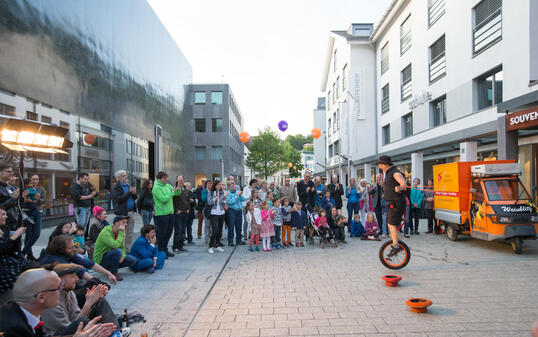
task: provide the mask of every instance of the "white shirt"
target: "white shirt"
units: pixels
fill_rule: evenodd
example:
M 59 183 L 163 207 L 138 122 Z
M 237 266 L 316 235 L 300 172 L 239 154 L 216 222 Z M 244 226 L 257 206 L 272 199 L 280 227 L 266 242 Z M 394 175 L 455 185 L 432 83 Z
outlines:
M 29 312 L 21 306 L 19 305 L 20 308 L 26 317 L 28 324 L 33 328 L 35 333 L 35 327 L 41 322 L 40 317 L 38 317 Z
M 242 196 L 243 196 L 245 200 L 243 202 L 243 207 L 246 207 L 247 202 L 251 199 L 252 190 L 251 190 L 250 186 L 248 186 L 244 188 Z
M 254 212 L 253 210 L 254 216 L 255 223 L 261 226 L 262 221 L 261 212 L 260 208 L 254 208 Z M 247 231 L 251 231 L 251 225 L 253 222 L 253 217 L 249 210 L 246 214 L 246 219 L 248 226 Z

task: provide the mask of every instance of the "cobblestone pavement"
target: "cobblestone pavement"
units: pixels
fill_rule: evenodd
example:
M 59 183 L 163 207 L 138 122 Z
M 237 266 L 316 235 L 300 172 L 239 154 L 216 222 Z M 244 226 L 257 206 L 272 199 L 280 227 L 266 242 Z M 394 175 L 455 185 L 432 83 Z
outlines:
M 167 260 L 165 268 L 152 275 L 121 270 L 125 280 L 111 289 L 108 298 L 117 313 L 125 309 L 142 311 L 148 323 L 133 325 L 134 337 L 145 331 L 151 336 L 420 336 L 529 336 L 530 328 L 538 316 L 538 241 L 525 241 L 523 255 L 515 255 L 507 244 L 462 238 L 459 242 L 451 242 L 443 235 L 438 236 L 421 234 L 406 240 L 412 251 L 411 263 L 402 270 L 393 272 L 383 267 L 378 260 L 379 242 L 348 239 L 349 244 L 323 249 L 317 247 L 291 248 L 270 252 L 248 252 L 244 245 L 235 249 L 226 246 L 226 253 L 208 254 L 202 241 L 188 248 L 189 252 Z M 407 308 L 405 300 L 412 297 L 426 297 L 434 302 L 426 314 L 414 313 Z M 399 287 L 391 288 L 385 286 L 380 276 L 391 273 L 397 274 L 403 277 Z

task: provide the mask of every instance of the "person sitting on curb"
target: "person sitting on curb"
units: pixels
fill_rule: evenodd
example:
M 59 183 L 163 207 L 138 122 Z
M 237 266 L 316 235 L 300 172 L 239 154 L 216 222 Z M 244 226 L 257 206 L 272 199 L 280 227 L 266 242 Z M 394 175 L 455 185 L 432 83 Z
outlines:
M 0 331 L 4 337 L 26 337 L 43 336 L 43 324 L 40 320 L 40 317 L 45 310 L 57 305 L 60 291 L 62 286 L 60 278 L 53 272 L 40 267 L 36 269 L 30 269 L 22 273 L 16 281 L 13 289 L 14 297 L 14 301 L 4 304 L 0 309 Z
M 133 266 L 136 262 L 136 258 L 131 255 L 126 254 L 125 245 L 125 230 L 127 223 L 127 216 L 116 216 L 113 221 L 113 225 L 103 228 L 96 241 L 93 255 L 95 263 L 102 265 L 106 269 L 110 271 L 115 276 L 118 281 L 122 281 L 123 279 L 118 273 L 118 268 L 128 267 Z
M 107 330 L 108 336 L 118 330 L 118 321 L 110 306 L 104 297 L 106 296 L 108 289 L 105 285 L 101 284 L 94 286 L 86 291 L 86 300 L 84 305 L 81 309 L 78 305 L 74 291 L 78 278 L 76 274 L 79 270 L 81 266 L 74 264 L 55 264 L 50 266 L 55 273 L 61 278 L 61 287 L 58 302 L 56 306 L 46 309 L 43 313 L 41 317 L 44 323 L 43 329 L 46 335 L 54 336 L 58 335 L 62 336 L 71 335 L 75 333 L 80 323 L 87 324 L 91 319 L 101 316 L 101 321 Z M 127 332 L 121 331 L 121 335 L 125 336 Z
M 149 224 L 143 226 L 141 230 L 141 234 L 132 246 L 129 254 L 133 256 L 137 259 L 136 264 L 130 267 L 133 271 L 145 271 L 149 273 L 154 273 L 156 269 L 162 269 L 164 265 L 166 257 L 166 253 L 162 251 L 158 251 L 156 244 L 156 229 L 154 225 Z
M 94 217 L 90 221 L 89 229 L 88 238 L 86 243 L 88 247 L 88 256 L 93 259 L 93 250 L 97 239 L 100 233 L 103 228 L 110 225 L 107 220 L 107 213 L 105 209 L 98 206 L 94 206 L 92 210 Z

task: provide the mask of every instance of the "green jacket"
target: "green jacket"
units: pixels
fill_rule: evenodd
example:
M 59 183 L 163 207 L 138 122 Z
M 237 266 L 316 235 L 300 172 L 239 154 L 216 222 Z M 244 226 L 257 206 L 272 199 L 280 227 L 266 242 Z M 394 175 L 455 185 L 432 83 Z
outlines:
M 98 237 L 95 243 L 93 257 L 95 263 L 100 264 L 102 260 L 104 254 L 111 250 L 118 248 L 122 249 L 122 258 L 126 257 L 125 246 L 125 232 L 121 230 L 118 234 L 116 239 L 112 228 L 112 224 L 103 228 Z
M 173 214 L 174 210 L 172 196 L 181 196 L 181 189 L 174 193 L 174 188 L 169 184 L 163 183 L 159 180 L 155 180 L 155 182 L 152 191 L 155 206 L 154 208 L 155 212 L 155 216 L 168 215 Z

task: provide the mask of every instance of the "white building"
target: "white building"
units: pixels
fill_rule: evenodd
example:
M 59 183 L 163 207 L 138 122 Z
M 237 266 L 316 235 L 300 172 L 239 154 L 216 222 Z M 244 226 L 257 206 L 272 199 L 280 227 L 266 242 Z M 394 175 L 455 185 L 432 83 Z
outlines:
M 314 128 L 319 128 L 321 131 L 321 136 L 314 140 L 314 166 L 312 170 L 314 175 L 318 175 L 323 176 L 325 173 L 325 168 L 327 164 L 326 152 L 327 148 L 326 139 L 326 120 L 326 97 L 319 97 L 318 100 L 316 109 L 313 110 L 313 122 Z
M 531 23 L 535 24 L 538 17 L 536 0 L 509 1 L 495 0 L 459 0 L 455 1 L 439 0 L 394 0 L 372 33 L 371 40 L 376 49 L 377 95 L 377 136 L 380 154 L 390 155 L 406 171 L 419 178 L 432 178 L 432 164 L 461 160 L 490 159 L 497 157 L 497 119 L 504 120 L 504 116 L 497 113 L 497 104 L 538 89 L 531 75 L 531 63 L 536 70 L 537 57 L 531 58 L 530 42 L 538 39 L 537 29 Z M 529 163 L 535 149 L 530 145 L 537 142 L 536 131 L 526 130 L 519 135 L 520 161 L 524 170 L 530 170 Z M 360 159 L 357 164 L 375 162 L 376 156 Z
M 357 174 L 357 167 L 352 168 L 347 164 L 351 161 L 357 162 L 364 158 L 376 155 L 376 142 L 375 77 L 375 49 L 370 42 L 370 38 L 373 28 L 373 24 L 350 24 L 348 31 L 332 31 L 330 34 L 321 86 L 321 90 L 326 93 L 326 117 L 327 175 L 337 174 L 340 178 L 341 183 L 348 184 L 350 174 L 354 178 Z M 364 170 L 364 165 L 360 165 L 359 170 Z

